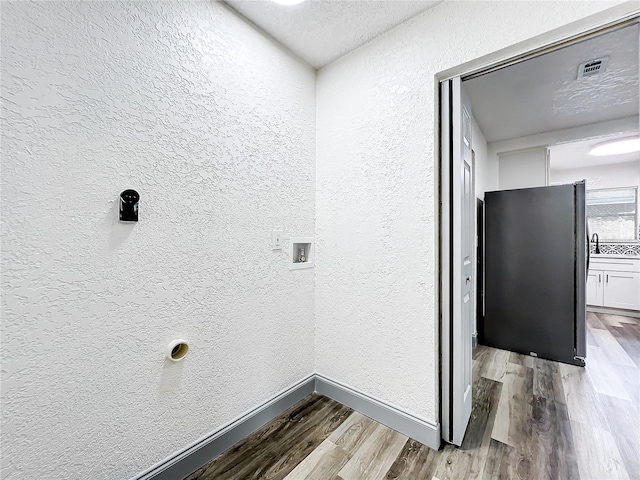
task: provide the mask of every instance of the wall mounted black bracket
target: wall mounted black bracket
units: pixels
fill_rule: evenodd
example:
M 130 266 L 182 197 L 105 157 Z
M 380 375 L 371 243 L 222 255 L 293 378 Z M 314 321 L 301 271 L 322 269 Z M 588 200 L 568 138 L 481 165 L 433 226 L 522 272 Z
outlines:
M 135 190 L 129 189 L 122 192 L 119 199 L 119 220 L 125 222 L 138 222 L 138 208 L 140 196 Z

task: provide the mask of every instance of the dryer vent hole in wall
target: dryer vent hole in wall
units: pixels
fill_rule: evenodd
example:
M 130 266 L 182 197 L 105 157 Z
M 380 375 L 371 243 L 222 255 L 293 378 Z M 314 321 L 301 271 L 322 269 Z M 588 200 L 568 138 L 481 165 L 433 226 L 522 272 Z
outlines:
M 178 359 L 184 357 L 188 348 L 185 344 L 180 344 L 175 346 L 172 350 L 171 355 L 172 359 Z
M 168 345 L 167 350 L 167 356 L 169 360 L 176 361 L 180 361 L 186 356 L 189 351 L 189 347 L 188 343 L 184 340 L 179 339 L 173 341 Z

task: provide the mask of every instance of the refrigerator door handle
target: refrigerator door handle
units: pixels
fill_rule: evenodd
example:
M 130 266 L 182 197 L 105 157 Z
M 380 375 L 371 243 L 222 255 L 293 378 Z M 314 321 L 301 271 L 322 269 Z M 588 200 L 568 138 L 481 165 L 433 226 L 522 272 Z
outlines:
M 587 255 L 586 262 L 586 276 L 588 280 L 588 276 L 590 265 L 590 239 L 588 222 L 584 222 L 586 223 L 586 257 Z

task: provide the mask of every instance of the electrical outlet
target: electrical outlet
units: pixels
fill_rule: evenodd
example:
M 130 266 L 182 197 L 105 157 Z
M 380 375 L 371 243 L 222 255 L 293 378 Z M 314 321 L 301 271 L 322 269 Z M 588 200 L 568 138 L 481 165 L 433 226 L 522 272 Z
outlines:
M 278 229 L 274 229 L 272 232 L 272 249 L 275 250 L 282 250 L 282 231 Z

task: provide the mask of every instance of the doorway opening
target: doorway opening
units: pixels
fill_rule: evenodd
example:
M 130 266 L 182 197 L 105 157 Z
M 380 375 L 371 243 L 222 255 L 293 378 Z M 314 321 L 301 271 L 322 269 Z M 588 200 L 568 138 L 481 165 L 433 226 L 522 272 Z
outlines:
M 640 233 L 638 229 L 638 184 L 640 180 L 640 156 L 601 163 L 577 164 L 582 152 L 610 140 L 638 137 L 638 22 L 633 17 L 585 34 L 572 35 L 564 41 L 478 71 L 463 73 L 441 82 L 440 230 L 441 234 L 441 420 L 443 441 L 466 448 L 473 437 L 483 436 L 487 448 L 513 448 L 543 433 L 534 431 L 537 419 L 555 425 L 555 434 L 569 440 L 547 459 L 565 470 L 557 475 L 571 477 L 573 471 L 583 470 L 587 458 L 574 447 L 596 436 L 616 460 L 612 470 L 599 472 L 605 478 L 639 470 L 635 453 L 640 447 L 640 432 L 624 418 L 638 418 L 640 359 L 640 309 L 640 263 Z M 465 159 L 466 141 L 475 155 L 472 176 L 476 193 L 471 204 L 472 230 L 466 232 Z M 600 251 L 607 249 L 610 257 L 595 253 L 596 243 L 586 226 L 607 232 L 607 242 L 599 242 Z M 607 170 L 635 185 L 613 185 L 600 178 Z M 585 424 L 588 416 L 606 410 L 607 424 Z M 468 321 L 465 305 L 468 299 L 477 302 Z M 465 241 L 472 241 L 472 258 L 465 257 Z M 544 348 L 551 345 L 563 354 L 556 358 Z M 496 331 L 507 337 L 506 343 L 496 342 Z M 621 433 L 614 441 L 611 429 L 615 424 Z M 470 280 L 466 271 L 467 261 L 474 265 Z M 473 406 L 471 411 L 467 408 L 469 384 Z M 601 304 L 606 287 L 610 304 Z M 466 351 L 472 351 L 471 365 L 466 364 Z M 480 346 L 472 350 L 476 331 Z M 539 284 L 541 278 L 549 278 L 549 284 Z M 470 129 L 463 124 L 468 113 Z M 563 463 L 558 454 L 571 460 Z

